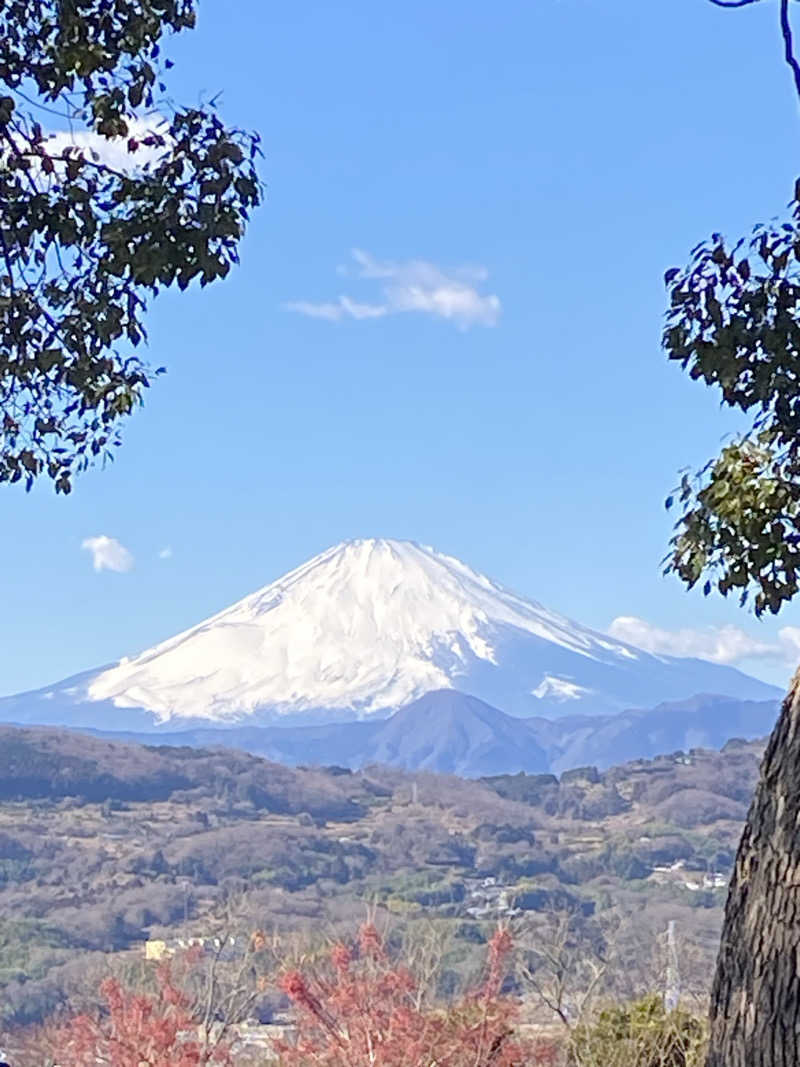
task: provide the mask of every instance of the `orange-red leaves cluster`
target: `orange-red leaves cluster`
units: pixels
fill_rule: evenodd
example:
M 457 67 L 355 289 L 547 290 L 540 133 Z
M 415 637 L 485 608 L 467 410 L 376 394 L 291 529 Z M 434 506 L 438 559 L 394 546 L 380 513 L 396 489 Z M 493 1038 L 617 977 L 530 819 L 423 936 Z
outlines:
M 95 1067 L 100 1062 L 118 1067 L 192 1067 L 231 1067 L 233 1062 L 226 1046 L 211 1048 L 200 1036 L 197 1022 L 193 1017 L 185 994 L 173 983 L 169 967 L 163 966 L 157 971 L 157 989 L 152 995 L 133 993 L 123 988 L 116 979 L 107 979 L 100 987 L 107 1009 L 99 1016 L 79 1015 L 64 1024 L 49 1025 L 38 1037 L 38 1047 L 47 1047 L 54 1061 L 63 1067 Z
M 279 1045 L 282 1067 L 417 1067 L 434 1063 L 440 1067 L 548 1067 L 555 1062 L 555 1050 L 543 1044 L 523 1041 L 515 1035 L 517 1005 L 513 999 L 500 994 L 512 945 L 507 931 L 499 930 L 490 941 L 486 980 L 479 991 L 444 1007 L 426 1005 L 410 972 L 391 958 L 374 925 L 361 928 L 357 951 L 341 943 L 332 947 L 330 973 L 310 978 L 295 970 L 284 974 L 281 985 L 297 1012 L 298 1034 L 296 1043 Z
M 296 1020 L 296 1039 L 273 1044 L 283 1067 L 456 1067 L 554 1067 L 558 1057 L 552 1045 L 519 1037 L 516 999 L 503 993 L 513 946 L 508 932 L 499 928 L 489 942 L 484 980 L 476 991 L 442 1004 L 426 994 L 408 967 L 395 957 L 374 925 L 363 925 L 351 946 L 340 941 L 332 947 L 329 960 L 318 973 L 287 969 L 277 983 L 291 1003 Z M 49 1024 L 37 1034 L 36 1050 L 46 1049 L 51 1061 L 65 1067 L 95 1067 L 100 1063 L 123 1067 L 233 1067 L 238 1061 L 228 1045 L 210 1046 L 202 1033 L 190 1001 L 175 980 L 167 964 L 158 969 L 156 990 L 149 994 L 131 992 L 112 979 L 101 986 L 106 1009 L 96 1016 L 79 1015 L 65 1024 Z M 28 1061 L 38 1065 L 43 1061 L 35 1056 Z

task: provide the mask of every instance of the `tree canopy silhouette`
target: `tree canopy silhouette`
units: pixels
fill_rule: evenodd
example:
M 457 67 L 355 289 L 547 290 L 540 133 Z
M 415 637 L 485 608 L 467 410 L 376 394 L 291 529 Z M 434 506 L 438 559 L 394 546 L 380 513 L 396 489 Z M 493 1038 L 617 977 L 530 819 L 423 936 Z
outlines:
M 666 563 L 690 588 L 704 578 L 704 592 L 738 593 L 742 604 L 750 602 L 756 614 L 775 613 L 797 593 L 800 575 L 800 179 L 784 219 L 757 225 L 749 236 L 731 242 L 718 232 L 694 248 L 687 267 L 669 269 L 665 277 L 670 301 L 663 341 L 669 358 L 679 362 L 692 378 L 720 388 L 723 404 L 752 416 L 750 429 L 734 438 L 693 476 L 686 472 L 667 505 L 682 507 Z M 796 58 L 787 0 L 780 0 L 781 24 L 787 59 L 800 96 L 800 66 Z M 710 0 L 718 7 L 748 7 L 764 0 Z
M 234 263 L 249 214 L 262 198 L 256 166 L 258 136 L 225 126 L 213 105 L 180 108 L 169 101 L 165 79 L 171 63 L 160 54 L 164 37 L 195 27 L 196 0 L 6 0 L 0 7 L 0 482 L 23 482 L 29 489 L 40 475 L 51 478 L 57 492 L 69 493 L 75 475 L 99 457 L 109 457 L 118 443 L 121 421 L 137 406 L 155 373 L 136 352 L 146 335 L 145 318 L 150 300 L 165 287 L 185 288 L 195 279 L 203 285 L 225 277 Z

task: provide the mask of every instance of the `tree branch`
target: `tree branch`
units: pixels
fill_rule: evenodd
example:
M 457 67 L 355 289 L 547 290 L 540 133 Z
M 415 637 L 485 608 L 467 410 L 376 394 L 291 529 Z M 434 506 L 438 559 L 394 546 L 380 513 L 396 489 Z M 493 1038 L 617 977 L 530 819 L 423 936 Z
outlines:
M 3 256 L 9 276 L 9 285 L 12 296 L 16 298 L 16 291 L 15 286 L 13 265 L 11 260 L 10 251 L 6 242 L 4 231 L 0 227 L 0 245 L 2 245 L 2 250 Z
M 793 74 L 795 86 L 798 96 L 800 96 L 800 63 L 795 55 L 794 48 L 793 34 L 789 11 L 789 0 L 781 0 L 780 14 L 781 20 L 781 30 L 785 48 L 785 59 Z
M 797 94 L 800 98 L 800 63 L 795 54 L 793 32 L 791 22 L 789 5 L 791 0 L 780 0 L 780 18 L 781 32 L 784 44 L 784 57 L 787 64 L 791 69 Z M 715 6 L 728 9 L 742 8 L 762 1 L 760 0 L 708 0 Z

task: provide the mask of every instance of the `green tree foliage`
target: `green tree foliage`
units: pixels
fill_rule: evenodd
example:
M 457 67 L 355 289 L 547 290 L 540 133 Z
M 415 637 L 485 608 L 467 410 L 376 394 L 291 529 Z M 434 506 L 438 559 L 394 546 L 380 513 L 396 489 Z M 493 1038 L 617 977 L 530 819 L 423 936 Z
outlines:
M 667 271 L 665 278 L 670 300 L 663 341 L 668 357 L 679 362 L 692 378 L 720 388 L 723 403 L 750 418 L 750 429 L 735 437 L 695 475 L 685 472 L 675 493 L 666 500 L 668 509 L 678 504 L 681 511 L 665 562 L 667 572 L 674 572 L 691 588 L 704 578 L 704 592 L 735 593 L 759 615 L 777 612 L 797 593 L 800 579 L 800 268 L 800 179 L 784 220 L 756 226 L 750 236 L 730 243 L 718 232 L 692 250 L 688 266 Z M 785 58 L 800 96 L 800 70 L 790 16 L 790 0 L 777 0 Z M 765 0 L 710 0 L 716 7 L 747 8 Z
M 698 1067 L 702 1063 L 705 1041 L 705 1026 L 699 1019 L 681 1009 L 671 1012 L 666 1012 L 659 996 L 651 995 L 627 1005 L 611 1005 L 598 1011 L 590 1022 L 579 1026 L 570 1034 L 569 1067 Z
M 679 503 L 683 509 L 672 540 L 668 567 L 691 587 L 706 575 L 705 591 L 738 592 L 743 603 L 751 596 L 755 613 L 776 612 L 797 592 L 800 579 L 800 181 L 786 221 L 757 226 L 749 240 L 729 243 L 719 233 L 694 249 L 688 267 L 666 272 L 670 298 L 664 341 L 669 358 L 678 361 L 692 378 L 720 388 L 723 403 L 752 417 L 751 429 L 733 439 L 695 477 L 685 474 L 675 496 L 667 504 Z
M 120 421 L 137 406 L 154 373 L 134 352 L 146 336 L 144 319 L 150 301 L 161 289 L 223 279 L 238 256 L 238 247 L 250 212 L 262 195 L 254 163 L 259 152 L 257 136 L 224 126 L 213 105 L 179 108 L 167 102 L 164 76 L 171 64 L 160 56 L 164 36 L 194 27 L 196 0 L 5 0 L 0 6 L 0 482 L 23 482 L 29 489 L 39 475 L 51 478 L 57 491 L 69 493 L 74 476 L 118 445 Z

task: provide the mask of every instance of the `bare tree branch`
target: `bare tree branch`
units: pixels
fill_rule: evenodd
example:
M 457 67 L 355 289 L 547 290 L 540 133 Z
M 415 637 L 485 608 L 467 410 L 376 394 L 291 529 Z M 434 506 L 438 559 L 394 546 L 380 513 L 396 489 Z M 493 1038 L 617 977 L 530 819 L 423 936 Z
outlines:
M 792 71 L 796 92 L 800 98 L 800 62 L 795 55 L 793 32 L 791 22 L 789 5 L 792 0 L 780 0 L 780 18 L 781 32 L 784 44 L 784 59 Z M 728 9 L 741 8 L 762 2 L 760 0 L 708 0 L 715 6 Z
M 795 56 L 793 34 L 789 11 L 789 0 L 781 0 L 780 14 L 781 20 L 781 30 L 785 48 L 785 59 L 793 74 L 796 91 L 800 97 L 800 63 Z
M 739 8 L 760 2 L 760 0 L 710 0 L 710 3 L 716 6 L 726 8 Z

